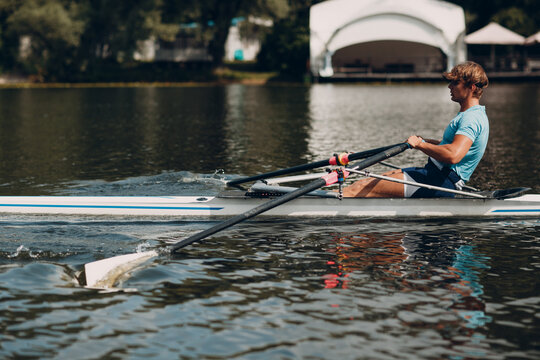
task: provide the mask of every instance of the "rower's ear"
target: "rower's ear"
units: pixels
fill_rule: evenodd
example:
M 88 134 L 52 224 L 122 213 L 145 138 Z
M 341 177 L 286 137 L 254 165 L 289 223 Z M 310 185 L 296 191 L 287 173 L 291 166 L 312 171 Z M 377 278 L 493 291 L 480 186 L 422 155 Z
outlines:
M 472 96 L 475 98 L 480 98 L 482 94 L 482 87 L 481 87 L 476 84 L 472 84 L 470 88 L 471 88 Z

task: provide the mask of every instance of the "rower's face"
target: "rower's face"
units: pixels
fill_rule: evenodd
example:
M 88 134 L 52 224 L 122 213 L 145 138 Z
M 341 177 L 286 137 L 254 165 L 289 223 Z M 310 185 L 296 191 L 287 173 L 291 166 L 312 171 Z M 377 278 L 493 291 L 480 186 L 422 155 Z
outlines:
M 466 99 L 469 95 L 472 90 L 472 89 L 468 88 L 462 80 L 454 80 L 449 83 L 448 88 L 450 89 L 450 93 L 452 101 L 458 102 L 458 103 Z

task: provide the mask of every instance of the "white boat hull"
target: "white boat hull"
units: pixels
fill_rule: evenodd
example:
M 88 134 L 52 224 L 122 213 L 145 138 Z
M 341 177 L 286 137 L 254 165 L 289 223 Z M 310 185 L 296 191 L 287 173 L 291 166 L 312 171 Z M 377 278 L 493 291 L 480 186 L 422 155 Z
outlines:
M 130 216 L 215 217 L 233 216 L 247 211 L 264 202 L 270 200 L 237 196 L 200 197 L 190 196 L 95 196 L 0 196 L 0 213 L 8 214 L 42 214 Z M 489 199 L 440 198 L 432 199 L 412 199 L 390 198 L 381 199 L 347 198 L 341 200 L 329 198 L 303 197 L 291 201 L 270 210 L 259 216 L 302 217 L 471 217 L 494 216 L 515 216 L 540 217 L 540 195 L 531 194 L 505 200 Z

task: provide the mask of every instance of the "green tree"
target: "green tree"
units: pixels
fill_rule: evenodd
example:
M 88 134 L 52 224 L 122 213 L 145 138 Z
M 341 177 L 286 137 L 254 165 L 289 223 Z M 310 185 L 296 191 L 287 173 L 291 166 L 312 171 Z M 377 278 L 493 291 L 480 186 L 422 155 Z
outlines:
M 289 10 L 289 4 L 287 0 L 190 0 L 175 1 L 168 0 L 165 4 L 164 8 L 168 9 L 168 21 L 174 19 L 182 21 L 194 22 L 200 25 L 199 36 L 207 46 L 208 51 L 212 59 L 212 65 L 219 68 L 222 64 L 225 53 L 225 46 L 232 20 L 237 17 L 245 17 L 252 15 L 274 20 L 280 19 L 288 14 Z M 175 16 L 170 15 L 175 12 Z
M 301 79 L 307 71 L 307 62 L 309 58 L 309 29 L 305 26 L 298 25 L 296 21 L 290 19 L 286 19 L 275 24 L 272 32 L 268 34 L 260 51 L 257 58 L 259 65 L 263 70 L 272 71 L 278 71 L 286 77 L 296 80 Z
M 83 54 L 91 67 L 103 60 L 120 62 L 132 59 L 134 53 L 137 49 L 137 41 L 146 40 L 154 36 L 160 38 L 172 39 L 180 28 L 175 24 L 165 24 L 161 21 L 162 15 L 162 1 L 156 0 L 85 0 L 85 15 L 88 25 L 82 37 Z
M 15 8 L 14 2 L 9 0 L 0 0 L 0 69 L 5 70 L 10 70 L 15 68 L 17 63 L 18 46 L 19 42 L 18 37 L 8 31 L 7 19 L 13 12 Z
M 208 50 L 211 56 L 214 67 L 218 67 L 222 64 L 225 53 L 225 45 L 233 18 L 239 15 L 241 10 L 250 4 L 251 0 L 201 0 L 199 3 L 203 8 L 201 12 L 202 17 L 201 21 L 204 27 L 212 33 L 211 39 L 208 45 Z
M 492 18 L 492 20 L 518 33 L 523 34 L 531 34 L 537 30 L 535 26 L 534 20 L 522 9 L 515 7 L 509 7 L 511 8 L 504 9 L 496 13 Z
M 23 60 L 30 68 L 34 68 L 42 78 L 61 76 L 72 68 L 74 54 L 80 43 L 80 37 L 84 30 L 85 23 L 80 17 L 79 7 L 73 2 L 64 4 L 57 0 L 42 1 L 34 0 L 28 0 L 14 5 L 10 8 L 11 13 L 6 20 L 6 32 L 13 37 L 21 37 L 26 36 L 30 38 L 31 53 Z
M 540 2 L 537 0 L 515 0 L 511 1 L 505 0 L 449 0 L 449 2 L 459 5 L 466 11 L 467 30 L 469 33 L 477 30 L 493 21 L 497 22 L 504 26 L 525 36 L 531 35 L 540 29 Z
M 99 71 L 99 66 L 105 62 L 117 63 L 126 60 L 131 60 L 139 40 L 146 40 L 152 37 L 174 38 L 179 26 L 175 24 L 166 24 L 162 22 L 162 0 L 0 0 L 0 18 L 5 18 L 5 30 L 1 27 L 3 38 L 18 39 L 26 37 L 30 38 L 31 52 L 26 58 L 20 60 L 30 72 L 36 72 L 42 80 L 71 80 L 78 74 L 85 71 L 91 74 Z
M 289 12 L 287 16 L 282 18 L 276 22 L 271 33 L 267 34 L 260 52 L 258 56 L 258 63 L 262 69 L 272 71 L 279 71 L 282 76 L 295 80 L 302 79 L 308 70 L 309 52 L 309 39 L 310 35 L 309 24 L 309 17 L 310 7 L 315 4 L 321 2 L 321 0 L 298 0 L 291 4 Z

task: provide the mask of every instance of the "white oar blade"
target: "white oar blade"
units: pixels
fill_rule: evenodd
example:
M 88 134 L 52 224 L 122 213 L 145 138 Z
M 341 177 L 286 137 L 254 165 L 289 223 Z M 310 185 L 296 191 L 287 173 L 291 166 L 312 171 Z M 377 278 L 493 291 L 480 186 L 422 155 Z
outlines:
M 86 287 L 91 288 L 107 289 L 113 287 L 120 277 L 149 259 L 158 255 L 157 251 L 148 251 L 144 252 L 123 255 L 105 259 L 85 264 Z

